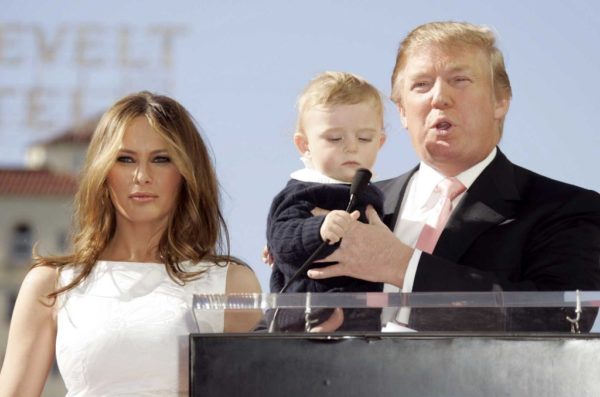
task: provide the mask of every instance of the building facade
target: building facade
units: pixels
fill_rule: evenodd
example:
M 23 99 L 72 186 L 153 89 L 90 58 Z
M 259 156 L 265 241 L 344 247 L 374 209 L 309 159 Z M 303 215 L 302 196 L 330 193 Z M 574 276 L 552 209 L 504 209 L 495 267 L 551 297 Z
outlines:
M 92 133 L 98 120 L 94 119 L 67 131 L 50 140 L 34 144 L 28 150 L 25 168 L 0 168 L 0 306 L 2 310 L 0 321 L 0 360 L 4 357 L 10 320 L 20 285 L 31 264 L 33 249 L 39 255 L 58 255 L 66 253 L 70 247 L 70 239 L 72 228 L 73 197 L 77 189 L 77 176 L 85 157 L 85 153 Z M 65 390 L 56 368 L 54 366 L 43 396 L 59 396 L 65 394 Z

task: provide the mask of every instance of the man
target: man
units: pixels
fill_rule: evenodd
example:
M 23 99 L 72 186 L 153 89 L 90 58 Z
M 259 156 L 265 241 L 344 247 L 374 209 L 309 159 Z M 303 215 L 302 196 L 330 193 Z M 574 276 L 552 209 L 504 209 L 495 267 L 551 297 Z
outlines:
M 383 222 L 373 211 L 368 211 L 370 224 L 355 223 L 342 241 L 340 249 L 325 259 L 339 264 L 308 271 L 311 278 L 320 279 L 344 275 L 370 281 L 387 283 L 385 291 L 393 291 L 392 285 L 405 291 L 481 291 L 600 290 L 600 194 L 553 180 L 512 164 L 497 147 L 511 99 L 511 88 L 501 52 L 495 47 L 495 37 L 489 29 L 465 23 L 443 22 L 426 24 L 413 29 L 400 45 L 392 78 L 392 98 L 396 104 L 403 124 L 410 134 L 413 146 L 421 160 L 419 166 L 406 174 L 377 184 L 386 194 Z M 555 321 L 554 330 L 569 330 L 564 316 L 573 312 L 551 310 L 544 314 L 554 318 L 532 320 L 530 313 L 515 310 L 507 327 L 511 329 L 546 330 L 546 324 Z M 409 317 L 401 313 L 398 322 L 409 321 L 411 326 L 422 330 L 433 327 L 413 310 Z M 441 193 L 444 183 L 452 185 L 456 195 Z M 497 321 L 483 314 L 480 322 Z

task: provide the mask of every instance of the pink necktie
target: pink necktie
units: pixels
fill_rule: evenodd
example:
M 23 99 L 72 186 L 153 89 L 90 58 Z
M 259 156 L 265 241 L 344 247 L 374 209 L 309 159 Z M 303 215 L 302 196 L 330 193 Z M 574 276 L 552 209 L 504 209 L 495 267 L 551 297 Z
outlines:
M 465 186 L 455 177 L 443 179 L 433 191 L 440 194 L 439 200 L 431 211 L 417 241 L 416 248 L 428 253 L 432 253 L 439 238 L 444 228 L 451 213 L 452 207 L 452 201 L 460 194 L 466 190 Z

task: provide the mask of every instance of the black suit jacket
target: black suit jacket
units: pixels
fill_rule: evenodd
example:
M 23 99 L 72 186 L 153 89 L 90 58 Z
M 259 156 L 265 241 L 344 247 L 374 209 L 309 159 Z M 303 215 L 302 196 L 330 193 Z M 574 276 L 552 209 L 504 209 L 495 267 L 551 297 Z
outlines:
M 452 214 L 432 254 L 422 253 L 413 285 L 413 291 L 488 291 L 492 290 L 523 291 L 600 290 L 600 195 L 596 192 L 553 180 L 513 164 L 498 150 L 497 155 L 474 182 Z M 408 181 L 417 168 L 396 178 L 376 183 L 385 194 L 384 221 L 393 231 Z M 509 329 L 518 330 L 519 324 L 532 314 L 525 310 L 515 311 L 506 324 Z M 538 325 L 527 325 L 527 330 L 546 330 L 541 319 Z M 564 317 L 564 313 L 551 315 L 567 328 Z M 593 316 L 587 316 L 589 326 Z

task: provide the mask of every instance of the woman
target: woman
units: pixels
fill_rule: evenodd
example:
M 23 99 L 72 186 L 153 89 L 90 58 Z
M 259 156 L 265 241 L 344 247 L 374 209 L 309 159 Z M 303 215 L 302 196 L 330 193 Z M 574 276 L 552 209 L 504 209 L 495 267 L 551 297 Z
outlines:
M 219 207 L 218 183 L 206 148 L 188 112 L 177 102 L 167 97 L 142 92 L 122 98 L 104 114 L 92 138 L 75 200 L 75 219 L 77 228 L 73 243 L 73 254 L 61 257 L 35 257 L 34 264 L 23 282 L 12 318 L 6 354 L 0 377 L 0 396 L 38 396 L 43 389 L 55 351 L 60 371 L 70 396 L 97 395 L 187 395 L 187 339 L 190 332 L 230 332 L 251 330 L 258 319 L 256 314 L 207 313 L 195 323 L 191 308 L 192 294 L 200 293 L 260 292 L 260 287 L 252 271 L 227 255 L 220 255 L 222 234 L 228 236 Z

